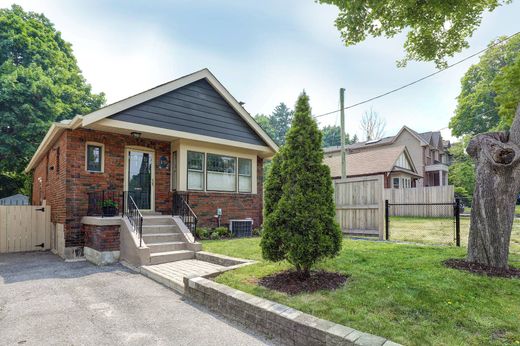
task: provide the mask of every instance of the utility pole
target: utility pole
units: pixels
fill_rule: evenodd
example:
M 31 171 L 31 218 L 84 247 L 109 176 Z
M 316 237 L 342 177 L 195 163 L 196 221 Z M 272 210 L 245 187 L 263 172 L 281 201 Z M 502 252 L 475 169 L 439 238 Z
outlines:
M 341 125 L 341 179 L 346 179 L 346 162 L 345 141 L 345 122 L 344 101 L 344 96 L 345 90 L 344 88 L 340 88 L 340 103 Z

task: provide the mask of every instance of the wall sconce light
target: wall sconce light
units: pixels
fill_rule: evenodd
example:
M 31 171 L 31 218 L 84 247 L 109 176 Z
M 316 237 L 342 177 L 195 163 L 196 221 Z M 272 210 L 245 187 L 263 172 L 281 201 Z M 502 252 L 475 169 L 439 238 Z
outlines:
M 132 137 L 137 138 L 135 139 L 139 139 L 141 137 L 141 133 L 139 132 L 131 132 Z

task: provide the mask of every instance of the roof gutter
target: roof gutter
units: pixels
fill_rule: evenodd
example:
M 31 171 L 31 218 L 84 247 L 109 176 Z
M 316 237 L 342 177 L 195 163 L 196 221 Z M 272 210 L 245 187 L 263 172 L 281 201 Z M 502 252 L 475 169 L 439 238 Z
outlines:
M 41 159 L 48 149 L 63 132 L 68 129 L 76 129 L 82 126 L 82 122 L 83 116 L 77 115 L 67 124 L 56 122 L 52 124 L 27 166 L 24 170 L 25 173 L 28 173 L 34 169 L 36 165 Z

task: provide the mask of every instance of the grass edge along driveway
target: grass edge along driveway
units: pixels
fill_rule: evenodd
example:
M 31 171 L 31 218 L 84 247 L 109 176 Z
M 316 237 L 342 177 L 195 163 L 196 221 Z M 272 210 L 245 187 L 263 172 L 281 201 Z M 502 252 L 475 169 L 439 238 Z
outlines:
M 442 265 L 442 261 L 451 258 L 464 258 L 465 249 L 451 247 L 423 246 L 366 241 L 344 240 L 342 252 L 337 258 L 326 260 L 318 266 L 323 269 L 341 272 L 350 275 L 347 285 L 335 291 L 289 296 L 256 285 L 259 277 L 290 268 L 289 263 L 272 263 L 261 260 L 260 238 L 245 238 L 222 241 L 204 241 L 204 250 L 231 256 L 259 260 L 259 263 L 225 273 L 214 279 L 218 282 L 249 293 L 287 305 L 315 316 L 367 332 L 382 336 L 406 345 L 426 345 L 431 344 L 454 345 L 511 345 L 520 344 L 520 280 L 484 277 L 447 268 Z M 520 268 L 520 256 L 512 254 L 511 265 Z

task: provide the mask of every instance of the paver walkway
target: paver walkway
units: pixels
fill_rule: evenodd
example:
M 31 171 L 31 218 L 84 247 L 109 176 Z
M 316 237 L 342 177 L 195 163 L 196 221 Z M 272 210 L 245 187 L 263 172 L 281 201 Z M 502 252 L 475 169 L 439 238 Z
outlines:
M 175 292 L 151 280 L 120 265 L 98 267 L 86 262 L 67 263 L 49 252 L 0 255 L 0 345 L 140 345 L 265 345 L 268 341 L 210 312 L 203 307 L 191 303 Z
M 184 293 L 184 285 L 183 280 L 184 276 L 194 275 L 201 276 L 217 272 L 225 267 L 220 265 L 193 259 L 188 260 L 184 260 L 154 265 L 145 266 L 141 267 L 141 272 L 145 275 L 156 281 L 181 293 Z

